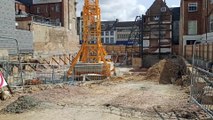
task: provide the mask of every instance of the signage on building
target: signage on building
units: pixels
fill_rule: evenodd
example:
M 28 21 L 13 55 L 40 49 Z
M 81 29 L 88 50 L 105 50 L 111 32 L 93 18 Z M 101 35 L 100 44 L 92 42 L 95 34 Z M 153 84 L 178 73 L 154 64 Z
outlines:
M 33 0 L 33 4 L 42 4 L 51 3 L 55 3 L 62 2 L 62 0 Z
M 1 88 L 7 85 L 7 84 L 4 78 L 2 73 L 0 71 L 0 88 Z

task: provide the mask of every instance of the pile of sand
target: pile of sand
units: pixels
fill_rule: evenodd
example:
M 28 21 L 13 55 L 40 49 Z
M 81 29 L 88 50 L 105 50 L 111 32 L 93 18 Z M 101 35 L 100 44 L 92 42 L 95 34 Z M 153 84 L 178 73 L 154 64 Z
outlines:
M 154 80 L 158 80 L 160 84 L 171 84 L 175 83 L 181 79 L 184 74 L 185 76 L 186 72 L 186 67 L 182 59 L 177 57 L 178 58 L 164 59 L 154 65 L 150 68 L 148 70 L 147 74 L 146 79 Z

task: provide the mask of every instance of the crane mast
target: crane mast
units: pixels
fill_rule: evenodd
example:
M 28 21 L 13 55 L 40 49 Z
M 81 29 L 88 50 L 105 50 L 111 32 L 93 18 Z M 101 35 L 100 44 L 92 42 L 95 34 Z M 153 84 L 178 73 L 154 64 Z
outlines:
M 99 0 L 84 0 L 83 15 L 83 42 L 81 48 L 76 56 L 73 60 L 69 70 L 68 71 L 68 75 L 70 75 L 72 74 L 72 70 L 78 62 L 83 63 L 95 64 L 98 63 L 103 63 L 103 70 L 100 74 L 104 75 L 105 76 L 110 76 L 110 65 L 107 63 L 110 62 L 110 59 L 106 59 L 107 54 L 105 50 L 102 45 L 101 40 L 101 17 L 100 13 Z

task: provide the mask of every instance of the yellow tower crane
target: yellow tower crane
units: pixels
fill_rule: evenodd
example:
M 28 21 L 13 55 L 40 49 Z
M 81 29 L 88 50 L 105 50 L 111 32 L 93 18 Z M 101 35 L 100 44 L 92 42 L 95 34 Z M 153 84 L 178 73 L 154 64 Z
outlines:
M 83 15 L 83 42 L 81 47 L 78 53 L 74 59 L 73 60 L 69 69 L 67 73 L 68 73 L 69 76 L 73 74 L 73 68 L 79 64 L 81 64 L 81 66 L 85 66 L 85 69 L 81 72 L 78 73 L 87 74 L 94 73 L 94 70 L 92 73 L 90 69 L 86 70 L 87 69 L 86 67 L 89 63 L 90 67 L 92 65 L 100 65 L 101 63 L 101 71 L 98 71 L 100 72 L 96 74 L 100 74 L 103 76 L 107 76 L 107 77 L 111 75 L 111 67 L 109 63 L 111 62 L 111 60 L 106 58 L 107 54 L 107 53 L 103 47 L 101 41 L 101 17 L 100 13 L 99 0 L 84 0 Z

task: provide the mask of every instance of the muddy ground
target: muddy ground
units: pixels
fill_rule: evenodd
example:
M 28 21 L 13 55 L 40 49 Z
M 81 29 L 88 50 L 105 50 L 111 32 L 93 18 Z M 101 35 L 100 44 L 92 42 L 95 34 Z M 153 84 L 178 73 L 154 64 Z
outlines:
M 6 101 L 0 101 L 1 106 L 0 107 L 1 110 L 0 115 L 0 120 L 157 120 L 164 119 L 173 120 L 196 119 L 208 119 L 209 117 L 201 110 L 196 106 L 188 102 L 189 100 L 188 90 L 180 86 L 170 85 L 161 85 L 155 80 L 145 80 L 145 77 L 142 75 L 129 75 L 102 81 L 92 81 L 81 84 L 75 85 L 44 85 L 32 86 L 28 88 L 23 92 L 17 93 L 10 99 Z M 31 108 L 20 113 L 6 111 L 5 109 L 20 97 L 27 95 L 27 98 L 36 99 L 32 101 L 39 101 L 37 105 Z

